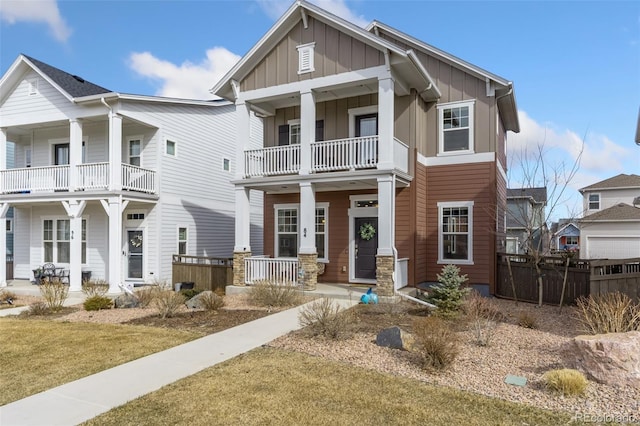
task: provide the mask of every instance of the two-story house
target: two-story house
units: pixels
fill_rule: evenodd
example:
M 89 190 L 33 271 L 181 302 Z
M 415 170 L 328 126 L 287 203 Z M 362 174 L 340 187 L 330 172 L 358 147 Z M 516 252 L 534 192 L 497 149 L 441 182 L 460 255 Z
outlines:
M 551 224 L 551 247 L 552 253 L 562 252 L 564 251 L 579 252 L 580 244 L 580 224 L 578 219 L 563 218 Z
M 266 271 L 303 270 L 304 285 L 313 289 L 317 279 L 327 282 L 375 284 L 380 295 L 392 295 L 397 287 L 435 280 L 444 264 L 458 264 L 473 283 L 493 286 L 495 281 L 496 247 L 504 244 L 504 214 L 506 202 L 506 132 L 519 130 L 513 83 L 375 20 L 365 30 L 306 1 L 297 1 L 211 91 L 236 105 L 237 172 L 234 179 L 237 210 L 234 253 L 235 283 L 242 285 L 264 276 Z M 255 258 L 249 239 L 249 215 L 250 191 L 264 193 L 264 251 L 270 258 Z M 263 117 L 265 132 L 260 148 L 250 147 L 251 134 L 248 122 L 251 111 Z M 270 272 L 269 279 L 280 273 L 292 280 L 290 272 Z
M 640 257 L 640 176 L 633 174 L 621 174 L 580 189 L 583 199 L 584 217 L 580 220 L 581 228 L 581 234 L 580 247 L 581 257 L 589 259 L 615 259 Z
M 506 252 L 517 254 L 527 253 L 533 250 L 539 253 L 545 253 L 549 251 L 549 245 L 545 211 L 547 200 L 547 187 L 536 187 L 532 188 L 507 188 L 507 212 L 506 219 L 507 223 Z
M 111 292 L 120 292 L 119 286 L 171 279 L 172 254 L 230 257 L 234 247 L 234 187 L 229 182 L 235 171 L 236 107 L 228 102 L 199 101 L 124 94 L 109 90 L 30 57 L 21 54 L 0 80 L 0 225 L 4 226 L 8 209 L 14 207 L 14 277 L 33 280 L 33 270 L 47 262 L 67 272 L 71 290 L 80 290 L 82 276 L 108 280 Z M 246 207 L 248 237 L 259 254 L 262 249 L 262 197 L 257 193 Z M 247 116 L 243 124 L 252 127 L 254 142 L 247 140 L 247 146 L 262 145 L 260 119 Z M 12 142 L 16 156 L 8 162 L 5 154 L 7 142 Z M 6 282 L 6 270 L 0 261 L 0 282 Z M 0 240 L 0 249 L 4 250 L 5 242 Z

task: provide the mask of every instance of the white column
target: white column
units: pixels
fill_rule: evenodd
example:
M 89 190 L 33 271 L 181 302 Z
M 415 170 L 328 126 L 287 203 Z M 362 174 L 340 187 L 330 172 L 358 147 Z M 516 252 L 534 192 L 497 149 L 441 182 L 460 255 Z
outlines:
M 315 97 L 312 91 L 301 92 L 301 110 L 300 129 L 301 133 L 300 148 L 300 167 L 299 174 L 304 175 L 308 175 L 311 171 L 312 162 L 311 145 L 315 140 L 315 130 L 316 112 Z
M 250 105 L 242 101 L 237 101 L 236 106 L 236 168 L 235 175 L 237 180 L 244 178 L 245 174 L 245 151 L 250 149 Z
M 394 177 L 390 175 L 377 178 L 378 186 L 378 248 L 377 255 L 394 255 L 393 249 L 395 245 L 395 217 L 394 213 L 395 209 L 395 181 Z
M 111 113 L 109 117 L 109 153 L 110 183 L 109 187 L 110 191 L 117 191 L 122 189 L 122 126 L 122 117 L 115 114 Z
M 379 79 L 378 83 L 379 87 L 379 92 L 378 96 L 379 100 L 378 115 L 378 133 L 379 137 L 378 144 L 378 154 L 379 158 L 378 165 L 378 169 L 392 170 L 394 166 L 394 158 L 393 156 L 394 148 L 394 80 L 390 77 Z
M 317 253 L 315 234 L 315 189 L 312 183 L 304 182 L 300 184 L 300 232 L 301 237 L 299 251 L 300 254 L 310 254 Z
M 71 234 L 70 247 L 69 289 L 71 291 L 82 291 L 82 215 L 74 216 L 76 215 L 70 217 L 70 230 Z
M 77 119 L 70 119 L 70 141 L 69 164 L 69 191 L 75 191 L 79 183 L 77 166 L 82 163 L 82 149 L 83 131 L 82 122 Z
M 118 198 L 108 200 L 109 230 L 109 259 L 108 263 L 109 267 L 107 274 L 109 285 L 109 293 L 119 293 L 121 290 L 119 286 L 122 282 L 123 262 L 122 235 L 123 234 L 122 223 L 122 213 L 121 200 Z
M 5 213 L 0 215 L 0 287 L 4 287 L 7 285 L 6 278 L 6 212 L 9 206 L 0 205 L 0 212 Z M 7 135 L 7 128 L 0 128 L 0 170 L 6 170 L 6 157 Z M 0 182 L 0 187 L 4 187 L 4 182 Z
M 234 252 L 250 252 L 250 213 L 251 209 L 250 202 L 250 189 L 236 186 L 235 191 L 235 241 Z

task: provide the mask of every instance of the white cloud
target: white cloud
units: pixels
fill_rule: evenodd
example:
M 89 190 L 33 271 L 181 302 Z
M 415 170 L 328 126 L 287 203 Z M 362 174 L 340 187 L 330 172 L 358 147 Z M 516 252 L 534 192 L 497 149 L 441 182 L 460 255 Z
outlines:
M 66 42 L 72 32 L 60 14 L 56 0 L 2 0 L 0 3 L 0 20 L 7 22 L 9 24 L 14 24 L 18 22 L 41 22 L 47 24 L 50 28 L 55 38 L 62 42 Z
M 222 47 L 215 47 L 206 51 L 206 57 L 198 65 L 187 61 L 178 66 L 168 61 L 157 58 L 148 52 L 130 54 L 130 67 L 137 73 L 160 83 L 160 87 L 155 94 L 159 96 L 192 99 L 211 99 L 216 97 L 208 91 L 240 60 L 239 56 Z
M 364 17 L 349 9 L 344 0 L 314 0 L 311 3 L 343 19 L 361 27 L 366 27 L 369 23 Z M 257 0 L 257 2 L 266 14 L 271 18 L 275 20 L 279 19 L 292 4 L 291 0 Z

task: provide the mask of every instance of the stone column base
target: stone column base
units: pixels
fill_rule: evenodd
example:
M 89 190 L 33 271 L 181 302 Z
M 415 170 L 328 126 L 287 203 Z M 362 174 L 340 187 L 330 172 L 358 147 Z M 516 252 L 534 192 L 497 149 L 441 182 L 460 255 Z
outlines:
M 393 275 L 395 263 L 394 260 L 394 256 L 376 256 L 376 273 L 377 295 L 384 297 L 389 297 L 394 295 L 394 290 Z
M 251 256 L 251 252 L 234 252 L 233 257 L 233 286 L 245 286 L 245 259 Z
M 316 290 L 317 284 L 317 274 L 318 270 L 317 261 L 317 253 L 313 253 L 311 254 L 298 254 L 299 268 L 303 269 L 303 287 L 305 291 L 312 291 Z

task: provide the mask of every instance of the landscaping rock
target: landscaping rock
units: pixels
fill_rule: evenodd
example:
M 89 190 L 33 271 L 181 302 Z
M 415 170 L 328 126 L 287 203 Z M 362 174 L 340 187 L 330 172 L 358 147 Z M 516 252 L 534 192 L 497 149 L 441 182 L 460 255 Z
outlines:
M 206 296 L 212 293 L 212 291 L 208 291 L 208 290 L 199 293 L 187 301 L 185 302 L 186 306 L 190 309 L 201 309 L 205 307 L 203 303 L 201 302 L 201 298 Z
M 640 331 L 633 331 L 625 333 L 613 333 L 589 336 L 585 334 L 574 338 L 569 349 L 569 354 L 573 360 L 575 368 L 581 370 L 596 381 L 613 386 L 624 387 L 631 387 L 640 390 Z
M 409 351 L 413 349 L 415 342 L 414 336 L 398 327 L 394 326 L 383 330 L 379 332 L 376 338 L 376 343 L 378 346 L 387 347 Z
M 129 294 L 122 294 L 115 298 L 114 303 L 115 308 L 134 308 L 138 307 L 140 303 L 137 297 Z

